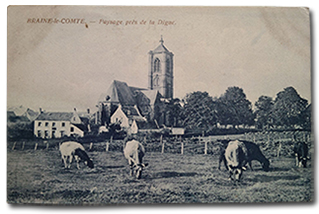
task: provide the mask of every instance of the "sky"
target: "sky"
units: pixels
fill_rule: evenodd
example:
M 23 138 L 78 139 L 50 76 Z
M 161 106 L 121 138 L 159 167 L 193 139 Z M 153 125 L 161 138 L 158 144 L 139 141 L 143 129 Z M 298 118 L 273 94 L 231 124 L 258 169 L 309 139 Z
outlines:
M 310 23 L 308 10 L 304 8 L 244 7 L 134 7 L 58 7 L 21 6 L 8 8 L 7 107 L 22 105 L 35 110 L 41 108 L 48 111 L 72 111 L 74 107 L 84 112 L 88 107 L 94 111 L 100 94 L 106 92 L 113 80 L 123 81 L 132 86 L 147 88 L 148 82 L 148 52 L 156 48 L 162 35 L 164 40 L 164 44 L 174 55 L 174 97 L 182 98 L 188 93 L 195 91 L 207 91 L 212 97 L 218 97 L 225 92 L 228 87 L 237 86 L 242 88 L 253 105 L 262 94 L 275 98 L 277 93 L 290 86 L 294 87 L 300 95 L 311 103 Z M 60 20 L 72 18 L 83 19 L 83 24 L 41 23 L 27 23 L 31 18 L 56 18 Z M 109 21 L 117 21 L 118 25 L 110 24 Z M 170 25 L 162 25 L 163 21 L 168 21 Z

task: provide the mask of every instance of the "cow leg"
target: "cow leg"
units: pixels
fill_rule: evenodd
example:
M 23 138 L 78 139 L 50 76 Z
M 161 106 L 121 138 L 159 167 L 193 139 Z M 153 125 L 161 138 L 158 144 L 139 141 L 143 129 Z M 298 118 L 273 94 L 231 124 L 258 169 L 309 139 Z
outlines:
M 223 160 L 223 155 L 220 155 L 219 159 L 218 168 L 220 171 L 221 167 L 221 163 Z
M 252 161 L 249 161 L 248 163 L 251 170 L 254 171 L 252 165 Z
M 295 164 L 297 168 L 299 165 L 299 161 L 298 154 L 295 154 L 295 158 L 296 164 Z
M 73 157 L 73 155 L 70 155 L 69 158 L 69 164 L 68 168 L 72 167 L 71 166 L 72 161 Z
M 76 160 L 77 168 L 78 169 L 80 169 L 79 162 L 79 157 L 78 156 L 74 156 L 75 162 Z
M 67 168 L 67 156 L 62 156 L 62 160 L 64 164 L 64 168 Z
M 132 160 L 130 159 L 128 159 L 128 161 L 130 168 L 130 176 L 133 176 L 134 174 L 134 164 Z

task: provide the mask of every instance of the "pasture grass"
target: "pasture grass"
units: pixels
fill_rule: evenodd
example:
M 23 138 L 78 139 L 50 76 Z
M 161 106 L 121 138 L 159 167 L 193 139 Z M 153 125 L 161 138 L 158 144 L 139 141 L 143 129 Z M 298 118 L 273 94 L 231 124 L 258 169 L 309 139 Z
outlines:
M 64 169 L 58 149 L 51 148 L 47 150 L 33 150 L 15 151 L 7 150 L 7 203 L 82 205 L 134 204 L 159 203 L 251 203 L 274 202 L 309 202 L 313 200 L 312 168 L 295 168 L 293 158 L 272 158 L 270 172 L 263 172 L 258 162 L 253 162 L 254 172 L 249 169 L 244 172 L 241 183 L 234 183 L 228 179 L 228 173 L 222 165 L 222 170 L 218 170 L 218 157 L 214 155 L 163 154 L 156 152 L 147 152 L 143 162 L 150 164 L 143 172 L 141 180 L 137 180 L 129 175 L 129 168 L 126 160 L 121 152 L 109 152 L 93 151 L 88 153 L 95 163 L 95 169 L 90 169 L 82 164 L 80 170 L 76 169 L 76 164 L 71 165 L 71 169 Z

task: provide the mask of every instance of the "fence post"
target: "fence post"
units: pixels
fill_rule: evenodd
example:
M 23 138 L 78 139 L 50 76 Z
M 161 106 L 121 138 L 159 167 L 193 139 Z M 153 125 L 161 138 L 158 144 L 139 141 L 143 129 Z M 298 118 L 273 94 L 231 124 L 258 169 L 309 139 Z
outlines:
M 38 145 L 38 143 L 35 143 L 34 151 L 35 150 L 36 152 Z
M 47 151 L 49 147 L 49 143 L 47 141 L 43 141 L 46 143 L 46 149 Z
M 207 146 L 208 148 L 207 141 L 208 140 L 205 140 L 205 147 L 204 154 L 207 155 L 207 148 L 208 150 Z
M 282 145 L 282 143 L 280 141 L 279 144 L 277 152 L 277 157 L 279 157 Z
M 16 143 L 15 141 L 12 148 L 13 151 L 15 149 Z
M 184 143 L 182 141 L 181 143 L 181 153 L 183 156 L 184 147 Z
M 163 140 L 163 136 L 162 134 L 160 138 L 160 142 L 162 145 L 162 150 L 161 152 L 163 155 L 165 147 L 165 142 Z
M 107 140 L 106 145 L 106 151 L 109 151 L 109 142 Z
M 22 148 L 23 151 L 25 146 L 25 141 L 23 141 Z

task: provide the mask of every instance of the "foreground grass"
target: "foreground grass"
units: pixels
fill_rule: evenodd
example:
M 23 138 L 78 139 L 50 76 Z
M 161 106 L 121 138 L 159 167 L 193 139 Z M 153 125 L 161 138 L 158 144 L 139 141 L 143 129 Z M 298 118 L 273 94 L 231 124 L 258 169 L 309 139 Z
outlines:
M 280 158 L 272 160 L 270 173 L 262 171 L 258 162 L 254 163 L 255 171 L 248 170 L 244 173 L 242 181 L 237 185 L 228 180 L 228 174 L 223 168 L 220 172 L 217 168 L 218 164 L 218 157 L 209 155 L 191 155 L 147 153 L 144 161 L 150 164 L 143 173 L 142 179 L 137 180 L 129 176 L 129 169 L 122 153 L 118 152 L 89 152 L 89 156 L 93 158 L 95 169 L 89 169 L 83 165 L 80 170 L 76 170 L 75 163 L 70 170 L 64 169 L 61 161 L 59 152 L 55 149 L 28 151 L 8 151 L 7 189 L 8 203 L 62 204 L 81 204 L 100 205 L 124 203 L 219 203 L 229 202 L 242 203 L 265 202 L 308 202 L 313 200 L 312 168 L 301 169 L 294 167 L 294 158 Z

